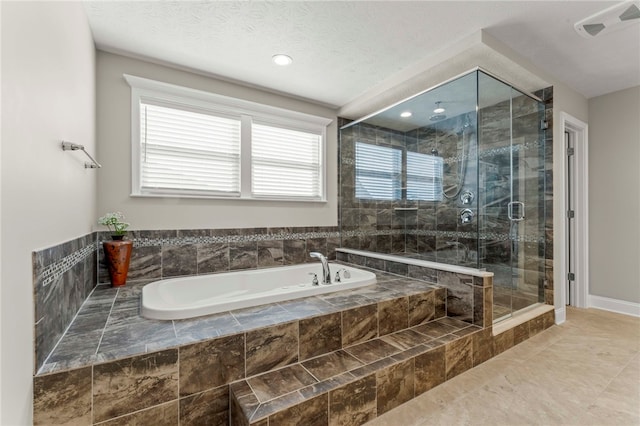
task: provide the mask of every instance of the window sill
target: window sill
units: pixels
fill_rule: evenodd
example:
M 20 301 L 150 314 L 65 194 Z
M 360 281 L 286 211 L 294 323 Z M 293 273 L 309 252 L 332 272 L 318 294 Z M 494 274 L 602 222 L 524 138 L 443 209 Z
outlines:
M 131 193 L 130 198 L 156 198 L 179 199 L 200 199 L 222 201 L 247 201 L 270 202 L 281 202 L 304 203 L 310 203 L 325 204 L 329 201 L 325 199 L 312 199 L 290 198 L 267 198 L 233 197 L 229 197 L 209 195 L 194 195 L 160 194 L 135 194 Z

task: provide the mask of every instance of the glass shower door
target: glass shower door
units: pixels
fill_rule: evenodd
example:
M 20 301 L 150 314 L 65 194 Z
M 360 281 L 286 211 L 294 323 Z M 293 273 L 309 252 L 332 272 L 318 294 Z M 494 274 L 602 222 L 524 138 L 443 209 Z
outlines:
M 544 195 L 545 181 L 544 158 L 544 134 L 539 125 L 544 112 L 542 103 L 514 89 L 510 86 L 480 71 L 478 77 L 479 107 L 479 165 L 478 176 L 481 189 L 479 203 L 479 228 L 481 247 L 480 266 L 494 273 L 494 321 L 510 317 L 514 312 L 542 301 L 544 294 Z
M 509 236 L 511 247 L 511 307 L 513 312 L 544 301 L 544 280 L 545 262 L 544 257 L 545 205 L 544 201 L 545 189 L 544 134 L 541 124 L 544 112 L 544 104 L 512 88 L 511 105 L 510 178 L 510 199 L 507 209 L 510 226 Z

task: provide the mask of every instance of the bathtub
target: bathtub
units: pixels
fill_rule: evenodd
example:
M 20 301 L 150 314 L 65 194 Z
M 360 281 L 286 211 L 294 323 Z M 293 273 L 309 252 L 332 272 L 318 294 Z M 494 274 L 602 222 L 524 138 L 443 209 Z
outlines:
M 339 264 L 330 264 L 331 278 L 335 282 L 336 272 L 340 274 L 341 282 L 327 285 L 312 285 L 313 273 L 320 281 L 322 276 L 322 267 L 320 263 L 306 264 L 263 269 L 184 277 L 155 281 L 144 286 L 142 291 L 141 313 L 144 318 L 166 320 L 183 319 L 272 303 L 366 286 L 375 284 L 376 278 L 374 273 Z

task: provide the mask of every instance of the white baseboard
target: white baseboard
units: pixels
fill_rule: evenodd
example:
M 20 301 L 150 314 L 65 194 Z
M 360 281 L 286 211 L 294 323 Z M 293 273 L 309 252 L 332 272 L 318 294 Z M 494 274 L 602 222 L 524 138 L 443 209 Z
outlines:
M 600 309 L 618 313 L 638 317 L 640 317 L 640 303 L 636 303 L 588 294 L 588 307 Z
M 555 324 L 561 324 L 565 322 L 566 320 L 566 308 L 567 307 L 563 306 L 561 308 L 555 309 Z

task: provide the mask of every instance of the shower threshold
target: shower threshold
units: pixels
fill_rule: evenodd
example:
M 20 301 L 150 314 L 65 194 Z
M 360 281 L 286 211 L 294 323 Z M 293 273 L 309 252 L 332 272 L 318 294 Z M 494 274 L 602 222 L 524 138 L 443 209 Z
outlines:
M 502 317 L 494 321 L 493 326 L 493 335 L 495 336 L 526 322 L 538 316 L 550 311 L 554 311 L 554 306 L 541 303 L 537 303 L 521 309 L 508 316 Z

